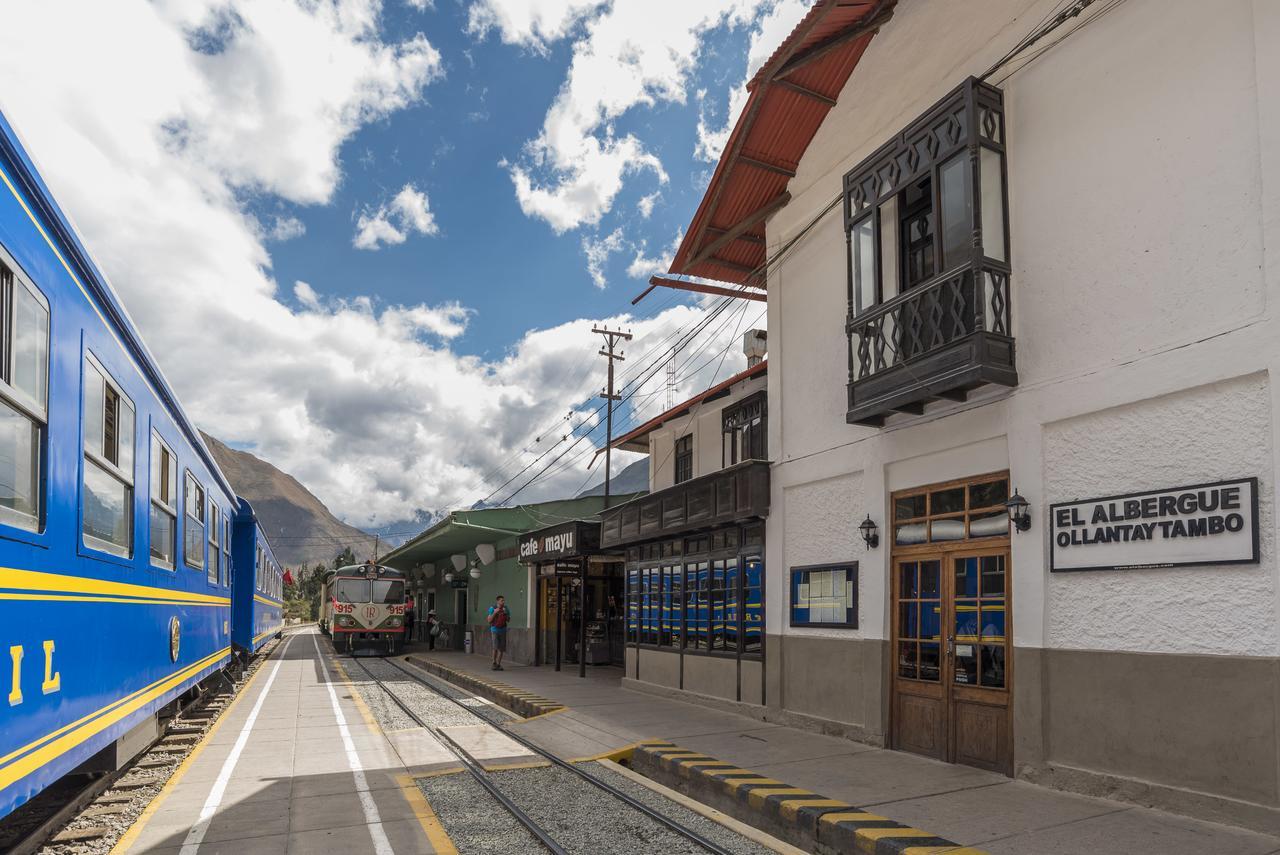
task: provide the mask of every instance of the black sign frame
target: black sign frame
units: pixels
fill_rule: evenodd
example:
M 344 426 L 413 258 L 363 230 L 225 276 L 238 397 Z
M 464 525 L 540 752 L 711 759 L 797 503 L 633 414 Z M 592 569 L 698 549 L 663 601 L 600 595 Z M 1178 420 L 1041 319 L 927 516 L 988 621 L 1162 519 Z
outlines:
M 1050 504 L 1048 524 L 1046 530 L 1049 542 L 1049 572 L 1054 573 L 1164 569 L 1176 567 L 1215 566 L 1229 566 L 1260 563 L 1259 494 L 1259 478 L 1253 476 L 1161 489 L 1150 489 L 1106 496 L 1072 500 Z M 1157 494 L 1165 494 L 1220 487 L 1246 483 L 1250 484 L 1252 497 L 1249 508 L 1252 531 L 1251 558 L 1202 561 L 1198 560 L 1119 565 L 1102 565 L 1060 568 L 1056 566 L 1057 549 L 1054 522 L 1056 509 L 1090 503 L 1101 503 Z

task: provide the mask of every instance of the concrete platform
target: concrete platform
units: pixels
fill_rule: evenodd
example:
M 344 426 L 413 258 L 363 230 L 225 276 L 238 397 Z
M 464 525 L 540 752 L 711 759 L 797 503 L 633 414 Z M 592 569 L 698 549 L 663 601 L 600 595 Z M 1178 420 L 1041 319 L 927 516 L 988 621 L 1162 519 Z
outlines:
M 313 632 L 303 632 L 285 639 L 118 844 L 112 853 L 271 855 L 326 852 L 377 853 L 432 853 L 453 851 L 411 776 L 454 765 L 452 755 L 425 731 L 383 734 L 332 659 L 323 653 L 323 639 Z
M 563 704 L 567 709 L 510 724 L 509 728 L 567 760 L 606 754 L 646 740 L 665 740 L 796 788 L 806 790 L 994 855 L 1033 853 L 1040 855 L 1126 855 L 1157 852 L 1163 855 L 1277 855 L 1280 851 L 1280 832 L 1265 834 L 1173 815 L 1120 802 L 1060 792 L 984 771 L 763 722 L 756 719 L 621 688 L 619 668 L 589 668 L 587 679 L 578 678 L 576 667 L 558 673 L 548 667 L 509 665 L 496 675 L 482 656 L 439 651 L 414 653 L 487 681 L 498 677 L 503 683 Z

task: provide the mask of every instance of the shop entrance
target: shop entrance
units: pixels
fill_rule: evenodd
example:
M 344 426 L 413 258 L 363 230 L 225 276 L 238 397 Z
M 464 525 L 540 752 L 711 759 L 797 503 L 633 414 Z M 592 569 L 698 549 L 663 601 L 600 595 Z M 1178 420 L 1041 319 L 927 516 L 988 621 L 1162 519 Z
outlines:
M 1009 524 L 1004 503 L 1008 498 L 1007 474 L 997 474 L 960 482 L 951 482 L 894 494 L 892 581 L 894 674 L 892 682 L 891 743 L 895 748 L 1003 773 L 1012 774 L 1012 653 L 1010 646 Z

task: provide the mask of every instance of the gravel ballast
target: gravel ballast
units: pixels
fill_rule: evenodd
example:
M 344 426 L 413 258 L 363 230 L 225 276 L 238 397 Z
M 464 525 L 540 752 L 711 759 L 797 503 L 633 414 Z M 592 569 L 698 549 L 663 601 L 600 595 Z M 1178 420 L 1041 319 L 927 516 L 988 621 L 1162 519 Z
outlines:
M 545 851 L 539 841 L 512 816 L 509 812 L 468 774 L 461 773 L 421 779 L 416 782 L 450 838 L 462 855 L 508 855 Z

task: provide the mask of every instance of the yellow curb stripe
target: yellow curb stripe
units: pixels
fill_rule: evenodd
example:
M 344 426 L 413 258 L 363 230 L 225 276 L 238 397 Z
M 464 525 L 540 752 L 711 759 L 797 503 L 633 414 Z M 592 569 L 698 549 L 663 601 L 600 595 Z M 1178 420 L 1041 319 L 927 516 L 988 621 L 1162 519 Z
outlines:
M 944 846 L 925 846 L 921 847 L 907 847 L 902 850 L 902 855 L 990 855 L 986 851 L 970 847 Z
M 481 764 L 484 771 L 504 771 L 537 768 L 544 768 L 551 765 L 550 761 L 542 760 L 540 761 L 530 761 L 509 763 L 505 764 L 501 763 L 493 764 Z
M 886 817 L 867 812 L 857 811 L 847 811 L 845 812 L 834 812 L 822 814 L 818 821 L 825 823 L 833 825 L 843 821 L 860 822 L 892 822 Z
M 815 795 L 810 791 L 800 788 L 785 786 L 781 787 L 766 787 L 752 790 L 747 793 L 747 800 L 749 805 L 758 808 L 762 807 L 767 798 L 777 795 L 810 796 Z
M 200 756 L 224 723 L 228 720 L 240 701 L 249 694 L 251 689 L 265 670 L 266 662 L 271 660 L 269 656 L 250 679 L 223 710 L 206 733 L 179 765 L 157 794 L 111 849 L 108 855 L 121 855 L 129 850 L 154 814 L 158 811 L 168 797 L 181 781 L 189 769 Z
M 820 797 L 802 797 L 791 799 L 785 799 L 780 802 L 779 809 L 781 816 L 788 820 L 794 820 L 802 808 L 808 807 L 821 808 L 830 807 L 834 808 L 843 807 L 853 807 L 839 800 Z
M 614 762 L 618 762 L 622 760 L 628 760 L 632 757 L 637 746 L 633 744 L 621 748 L 590 756 L 571 759 L 569 763 L 577 763 L 590 762 L 604 760 L 610 760 Z
M 720 779 L 726 783 L 731 791 L 736 791 L 744 785 L 769 786 L 787 786 L 782 782 L 772 779 L 760 777 L 753 777 L 739 780 L 735 779 Z
M 891 827 L 889 828 L 869 828 L 859 829 L 854 832 L 856 841 L 866 840 L 874 843 L 887 838 L 919 838 L 923 837 L 932 838 L 938 836 L 933 833 L 918 829 L 906 827 Z
M 699 759 L 682 764 L 684 768 L 693 769 L 708 769 L 712 770 L 717 769 L 726 770 L 736 768 L 732 764 L 721 761 L 708 759 L 704 760 Z
M 458 855 L 458 850 L 450 838 L 419 787 L 408 774 L 396 775 L 402 793 L 423 830 L 436 855 Z
M 416 779 L 423 779 L 462 773 L 466 771 L 463 766 L 453 766 L 427 772 L 417 772 L 411 776 Z

